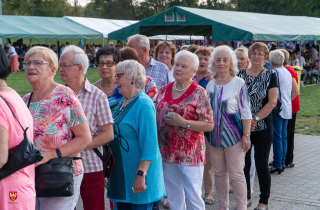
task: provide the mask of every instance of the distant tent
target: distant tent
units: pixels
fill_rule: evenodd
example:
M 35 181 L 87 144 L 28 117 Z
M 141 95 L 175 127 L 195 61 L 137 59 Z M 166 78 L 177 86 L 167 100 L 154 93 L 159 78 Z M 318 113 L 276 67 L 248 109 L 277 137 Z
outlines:
M 0 38 L 56 38 L 77 38 L 90 39 L 103 38 L 103 34 L 101 33 L 63 18 L 50 17 L 28 16 L 18 16 L 0 15 Z
M 64 16 L 63 18 L 70 20 L 76 23 L 84 26 L 91 29 L 99 32 L 103 34 L 104 38 L 108 38 L 108 34 L 112 32 L 125 27 L 133 24 L 139 22 L 137 21 L 120 20 L 104 19 L 92 18 L 78 17 Z
M 148 36 L 153 36 L 161 34 L 174 35 L 193 35 L 212 36 L 212 40 L 216 42 L 225 41 L 252 40 L 279 41 L 284 40 L 288 41 L 301 40 L 320 40 L 320 26 L 320 19 L 301 16 L 290 16 L 274 15 L 254 13 L 228 11 L 218 10 L 199 9 L 184 7 L 178 7 L 176 6 L 126 27 L 110 33 L 108 39 L 114 39 L 127 40 L 128 37 L 135 34 L 142 34 Z
M 189 37 L 191 36 L 174 35 L 156 35 L 158 36 L 154 36 L 148 37 L 148 39 L 153 40 L 172 40 L 170 41 L 177 40 L 204 40 L 204 36 L 193 36 Z

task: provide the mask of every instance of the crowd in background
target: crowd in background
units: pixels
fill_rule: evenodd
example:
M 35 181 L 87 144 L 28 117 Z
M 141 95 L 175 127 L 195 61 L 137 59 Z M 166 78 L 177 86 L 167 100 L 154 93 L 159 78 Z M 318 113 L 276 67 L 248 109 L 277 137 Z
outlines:
M 195 45 L 182 46 L 178 49 L 171 42 L 160 42 L 152 48 L 147 37 L 142 35 L 135 35 L 128 38 L 127 47 L 114 47 L 111 42 L 106 47 L 86 44 L 81 48 L 67 43 L 60 46 L 36 46 L 26 51 L 23 63 L 27 79 L 33 87 L 33 93 L 24 95 L 23 99 L 28 108 L 21 109 L 28 117 L 23 126 L 33 127 L 34 133 L 30 137 L 44 154 L 44 160 L 37 164 L 43 164 L 52 158 L 77 156 L 81 152 L 82 159 L 74 162 L 74 195 L 70 197 L 35 198 L 35 191 L 33 184 L 34 175 L 29 168 L 0 181 L 0 194 L 4 195 L 12 183 L 28 189 L 19 194 L 28 200 L 16 204 L 21 210 L 38 209 L 74 209 L 80 195 L 85 210 L 94 209 L 104 210 L 104 181 L 102 162 L 93 150 L 108 143 L 114 155 L 116 167 L 108 180 L 107 195 L 112 209 L 159 209 L 159 202 L 163 197 L 165 208 L 175 210 L 204 210 L 206 205 L 211 205 L 215 203 L 212 195 L 215 184 L 219 200 L 219 210 L 227 210 L 229 205 L 229 192 L 234 193 L 237 210 L 243 210 L 252 205 L 251 197 L 255 173 L 257 172 L 260 189 L 260 198 L 257 210 L 268 209 L 272 173 L 282 174 L 286 168 L 294 167 L 293 155 L 295 118 L 300 109 L 297 82 L 297 73 L 290 67 L 301 61 L 284 49 L 271 49 L 263 42 L 256 42 L 247 48 L 242 46 L 234 50 L 230 46 L 207 47 Z M 6 54 L 0 48 L 0 94 L 9 98 L 14 106 L 23 100 L 10 88 L 6 87 L 5 80 L 12 70 L 6 58 L 11 52 L 14 45 L 8 44 Z M 0 117 L 5 129 L 0 129 L 0 134 L 6 136 L 13 128 L 18 126 L 9 112 L 1 112 Z M 97 66 L 101 78 L 97 81 L 90 81 L 84 76 L 91 65 Z M 305 55 L 316 61 L 317 51 L 307 46 Z M 6 142 L 0 141 L 0 154 L 8 154 L 3 145 L 13 142 L 8 136 Z M 64 85 L 60 85 L 54 82 L 53 78 L 58 68 Z M 271 144 L 273 144 L 273 161 L 268 163 Z M 1 195 L 0 203 L 5 210 L 8 204 Z M 1 167 L 5 164 L 5 157 L 0 155 Z M 59 59 L 56 52 L 59 48 L 61 55 Z M 202 196 L 202 184 L 206 194 Z M 20 39 L 19 43 L 23 49 L 23 44 Z

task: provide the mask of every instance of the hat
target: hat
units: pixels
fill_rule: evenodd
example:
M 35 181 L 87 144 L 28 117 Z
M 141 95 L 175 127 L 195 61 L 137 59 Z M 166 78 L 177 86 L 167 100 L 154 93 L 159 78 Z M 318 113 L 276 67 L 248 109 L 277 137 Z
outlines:
M 14 47 L 19 49 L 21 47 L 18 46 L 16 46 Z

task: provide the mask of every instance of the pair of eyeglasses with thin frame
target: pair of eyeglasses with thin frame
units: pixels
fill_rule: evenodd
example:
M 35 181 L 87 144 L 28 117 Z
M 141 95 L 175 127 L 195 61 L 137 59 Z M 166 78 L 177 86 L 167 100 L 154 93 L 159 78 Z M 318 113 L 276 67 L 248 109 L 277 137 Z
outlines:
M 118 81 L 120 75 L 124 75 L 124 73 L 118 73 L 120 74 L 116 74 L 115 77 Z
M 45 64 L 50 64 L 48 62 L 39 60 L 35 60 L 33 61 L 29 61 L 23 62 L 23 66 L 28 67 L 32 66 L 30 65 L 32 64 L 37 67 L 41 66 Z

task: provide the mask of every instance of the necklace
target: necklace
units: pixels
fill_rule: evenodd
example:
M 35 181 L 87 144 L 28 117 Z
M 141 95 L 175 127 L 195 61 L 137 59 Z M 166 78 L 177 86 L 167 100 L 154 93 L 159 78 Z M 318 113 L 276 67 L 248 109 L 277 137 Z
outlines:
M 134 98 L 140 94 L 141 94 L 142 90 L 139 91 L 134 95 L 128 98 L 123 97 L 125 98 L 123 99 L 130 100 Z
M 179 92 L 183 91 L 189 88 L 189 87 L 192 83 L 192 82 L 186 87 L 180 90 L 179 91 L 176 87 L 176 83 L 175 81 L 174 86 L 175 90 Z
M 133 101 L 133 99 L 139 95 L 139 93 L 140 95 L 142 90 L 141 90 L 137 92 L 138 93 L 134 95 L 127 99 L 128 98 L 123 98 L 130 101 L 123 107 L 122 106 L 123 101 L 122 99 L 121 103 L 118 104 L 115 110 L 116 110 L 113 116 L 114 121 L 116 119 L 117 119 L 126 108 L 128 105 L 129 104 Z
M 101 79 L 100 81 L 100 88 L 103 92 L 109 94 L 107 93 L 111 93 L 117 88 L 115 88 L 111 91 L 108 92 L 103 90 L 102 86 L 101 85 Z

